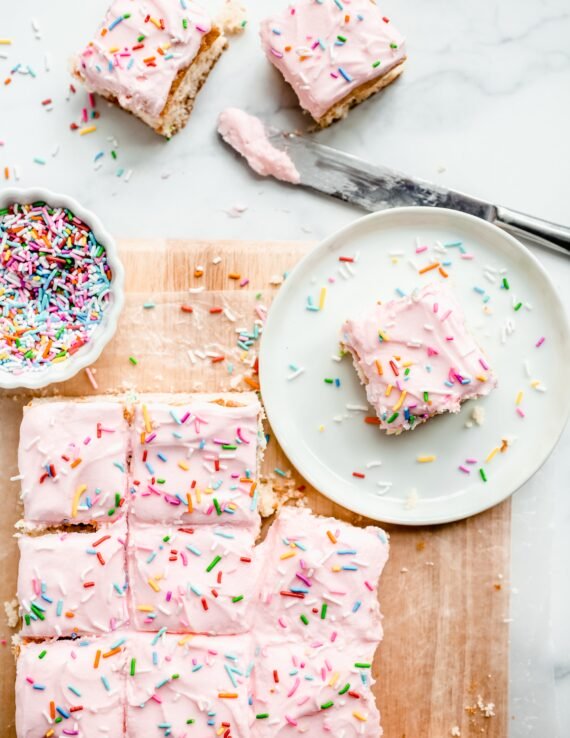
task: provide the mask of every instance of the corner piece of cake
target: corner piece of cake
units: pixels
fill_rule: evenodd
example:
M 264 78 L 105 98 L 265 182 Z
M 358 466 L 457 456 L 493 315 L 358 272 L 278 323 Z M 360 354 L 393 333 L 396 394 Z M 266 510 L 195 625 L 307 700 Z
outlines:
M 299 0 L 281 13 L 265 20 L 260 28 L 262 45 L 270 62 L 279 70 L 295 92 L 301 105 L 314 119 L 320 127 L 325 127 L 337 120 L 345 117 L 350 109 L 391 83 L 401 74 L 406 57 L 404 38 L 372 0 Z
M 90 92 L 97 93 L 135 115 L 160 134 L 168 138 L 185 126 L 192 110 L 196 96 L 227 44 L 227 40 L 220 29 L 213 23 L 208 13 L 192 0 L 115 0 L 111 5 L 95 37 L 73 62 L 73 74 L 82 81 Z
M 448 412 L 458 413 L 463 402 L 488 395 L 498 384 L 483 352 L 469 332 L 461 306 L 449 291 L 436 284 L 430 284 L 406 297 L 383 304 L 376 304 L 359 317 L 345 321 L 341 334 L 341 348 L 351 353 L 356 371 L 366 391 L 368 401 L 377 413 L 379 428 L 390 434 L 398 434 L 405 430 L 411 430 L 436 415 Z

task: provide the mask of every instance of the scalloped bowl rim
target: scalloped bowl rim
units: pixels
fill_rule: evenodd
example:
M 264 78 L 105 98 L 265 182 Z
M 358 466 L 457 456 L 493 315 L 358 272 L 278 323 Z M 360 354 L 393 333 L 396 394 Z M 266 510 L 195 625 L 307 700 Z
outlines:
M 0 388 L 7 389 L 25 388 L 30 389 L 40 389 L 53 383 L 66 381 L 95 362 L 116 332 L 118 319 L 124 304 L 124 268 L 118 254 L 118 250 L 115 240 L 103 225 L 98 216 L 83 206 L 71 196 L 54 192 L 45 188 L 8 188 L 0 191 L 0 209 L 12 203 L 27 204 L 37 201 L 45 201 L 49 206 L 64 207 L 70 210 L 89 226 L 99 243 L 104 246 L 112 273 L 110 292 L 111 296 L 110 304 L 104 311 L 102 321 L 95 330 L 89 342 L 70 358 L 64 362 L 53 364 L 44 370 L 38 371 L 25 371 L 20 374 L 15 374 L 0 368 Z

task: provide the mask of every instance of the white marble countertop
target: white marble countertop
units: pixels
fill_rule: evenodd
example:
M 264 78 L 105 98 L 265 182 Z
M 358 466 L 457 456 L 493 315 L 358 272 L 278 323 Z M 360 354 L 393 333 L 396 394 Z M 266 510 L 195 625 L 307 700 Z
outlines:
M 216 140 L 215 123 L 218 112 L 229 104 L 243 107 L 276 125 L 293 128 L 306 126 L 292 95 L 261 56 L 256 30 L 259 17 L 287 0 L 248 0 L 250 24 L 244 36 L 235 40 L 202 91 L 188 128 L 167 144 L 132 118 L 99 102 L 98 132 L 80 138 L 68 125 L 79 118 L 86 94 L 69 95 L 68 58 L 92 33 L 108 1 L 34 0 L 12 4 L 2 0 L 0 37 L 14 40 L 11 46 L 0 46 L 0 80 L 4 80 L 15 65 L 30 66 L 36 76 L 14 73 L 12 84 L 0 87 L 0 172 L 10 166 L 8 185 L 42 186 L 71 194 L 96 211 L 116 236 L 152 236 L 261 239 L 319 239 L 362 214 L 356 209 L 322 197 L 255 177 Z M 355 154 L 554 221 L 569 223 L 570 101 L 570 7 L 567 0 L 489 0 L 485 3 L 406 0 L 386 0 L 383 7 L 407 36 L 409 57 L 405 75 L 382 95 L 354 110 L 347 121 L 319 134 L 319 139 Z M 566 571 L 570 557 L 568 474 L 569 428 L 543 469 L 515 495 L 513 510 L 513 563 L 511 687 L 511 738 L 530 736 L 566 736 L 570 735 L 570 580 Z M 570 307 L 570 261 L 565 257 L 535 249 Z M 239 203 L 248 209 L 235 219 L 226 212 Z M 100 169 L 94 171 L 93 156 L 103 150 Z M 45 98 L 53 98 L 52 111 L 41 105 Z M 110 156 L 111 147 L 119 153 L 116 162 Z

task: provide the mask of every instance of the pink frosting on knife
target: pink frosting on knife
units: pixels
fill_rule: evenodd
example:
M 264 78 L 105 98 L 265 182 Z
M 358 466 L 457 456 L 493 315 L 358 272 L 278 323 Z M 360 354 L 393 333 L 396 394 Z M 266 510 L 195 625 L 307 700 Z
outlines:
M 178 72 L 188 67 L 197 55 L 204 37 L 212 29 L 212 21 L 207 12 L 191 0 L 115 0 L 111 5 L 94 39 L 80 54 L 76 66 L 90 91 L 115 96 L 122 107 L 144 118 L 156 119 L 164 108 L 172 84 Z
M 381 9 L 369 0 L 299 0 L 278 15 L 265 20 L 261 27 L 261 40 L 268 59 L 278 68 L 297 94 L 302 107 L 318 119 L 354 89 L 385 74 L 405 58 L 404 38 L 388 19 L 384 18 Z
M 352 353 L 356 369 L 365 386 L 368 400 L 377 413 L 381 428 L 389 433 L 397 433 L 411 428 L 437 414 L 445 412 L 458 412 L 462 402 L 489 394 L 497 383 L 483 353 L 467 329 L 462 309 L 451 292 L 437 284 L 432 284 L 401 299 L 374 305 L 361 316 L 346 321 L 341 332 L 341 343 Z
M 271 176 L 283 181 L 298 184 L 300 180 L 300 176 L 293 162 L 286 152 L 278 149 L 272 145 L 268 138 L 262 122 L 257 118 L 237 108 L 228 108 L 220 114 L 218 125 L 218 131 L 225 141 L 246 159 L 250 167 L 261 176 Z

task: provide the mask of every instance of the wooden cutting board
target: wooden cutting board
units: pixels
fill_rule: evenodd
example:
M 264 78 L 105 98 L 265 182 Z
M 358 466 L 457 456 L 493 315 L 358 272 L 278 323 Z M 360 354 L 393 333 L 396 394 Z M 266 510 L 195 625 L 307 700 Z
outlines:
M 375 659 L 376 691 L 386 738 L 446 738 L 457 725 L 462 736 L 506 737 L 508 722 L 508 626 L 510 535 L 510 501 L 460 523 L 427 528 L 385 527 L 391 537 L 391 556 L 381 581 L 380 594 L 386 636 Z M 119 245 L 126 272 L 126 304 L 116 336 L 94 367 L 98 392 L 153 391 L 194 391 L 249 390 L 256 380 L 249 358 L 236 346 L 236 329 L 250 329 L 277 290 L 276 282 L 312 247 L 310 243 L 288 242 L 140 241 L 124 241 Z M 0 517 L 1 600 L 12 600 L 16 591 L 17 557 L 13 526 L 20 516 L 17 483 L 7 481 L 17 473 L 17 446 L 22 407 L 31 395 L 0 393 L 0 459 L 3 476 L 3 513 Z M 288 490 L 304 496 L 314 511 L 362 524 L 369 522 L 337 506 L 311 488 L 291 466 L 271 436 L 263 471 L 278 493 Z M 8 643 L 0 649 L 0 714 L 5 738 L 14 738 L 14 663 L 9 646 L 12 632 L 4 621 L 0 634 Z M 51 388 L 44 394 L 87 395 L 96 391 L 84 372 L 69 382 Z M 287 472 L 285 479 L 273 472 L 276 467 Z M 193 313 L 181 311 L 182 305 L 193 307 Z M 223 313 L 210 313 L 211 308 L 223 307 Z M 223 355 L 224 361 L 211 360 Z

